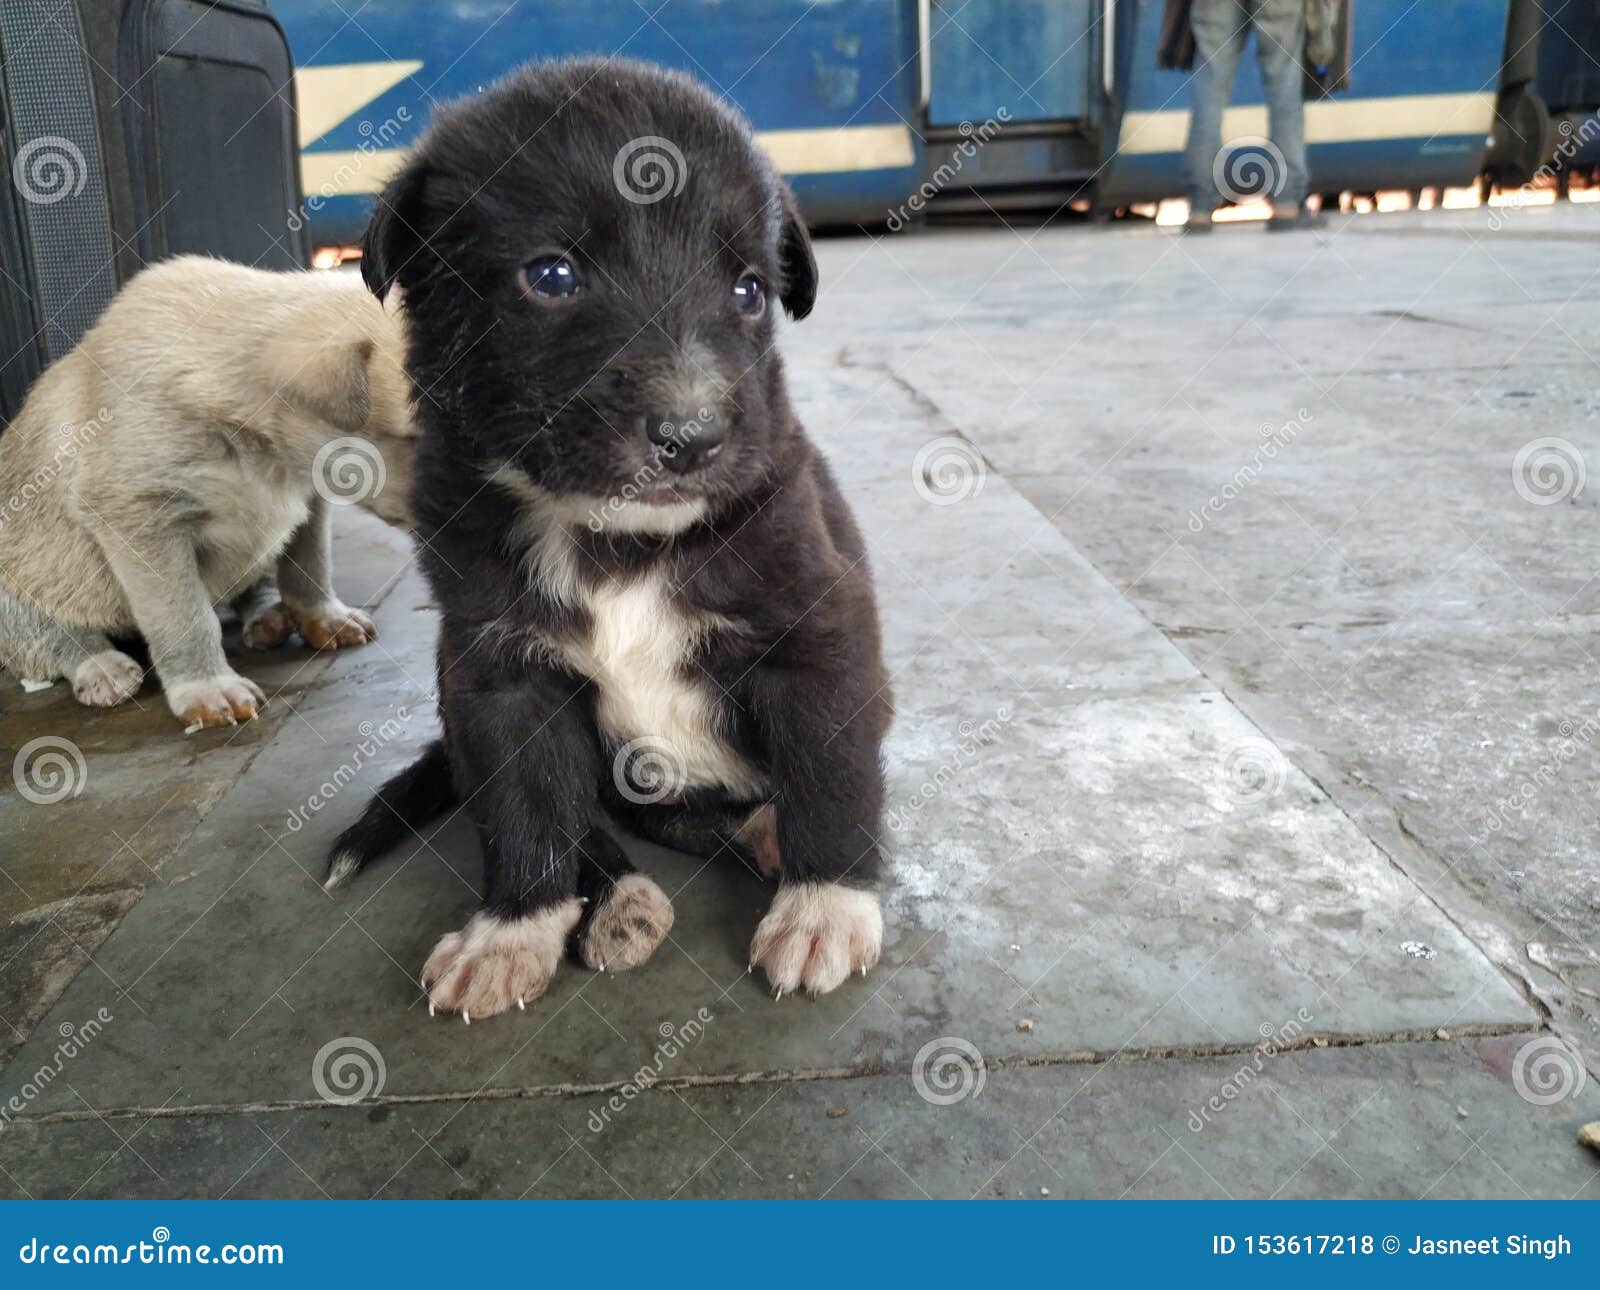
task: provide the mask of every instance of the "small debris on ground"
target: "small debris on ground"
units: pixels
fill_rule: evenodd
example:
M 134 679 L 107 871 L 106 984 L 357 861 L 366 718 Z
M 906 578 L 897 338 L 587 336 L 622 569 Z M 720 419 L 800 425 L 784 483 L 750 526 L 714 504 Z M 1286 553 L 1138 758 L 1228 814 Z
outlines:
M 1578 1139 L 1580 1144 L 1600 1152 L 1600 1121 L 1594 1121 L 1585 1125 L 1579 1130 Z
M 1464 1119 L 1469 1117 L 1469 1112 L 1465 1107 L 1458 1105 L 1456 1111 L 1458 1117 Z
M 843 1118 L 847 1113 L 847 1108 L 842 1106 L 829 1108 L 826 1113 L 829 1118 Z
M 1016 1025 L 1017 1031 L 1025 1033 L 1030 1032 L 1034 1029 L 1034 1020 L 1027 1018 L 1023 1018 L 1018 1021 Z
M 1447 1029 L 1442 1027 L 1436 1030 L 1435 1035 L 1438 1040 L 1449 1040 L 1451 1037 L 1451 1032 Z
M 1051 1193 L 1049 1189 L 1045 1187 L 1040 1187 L 1040 1197 L 1049 1197 Z
M 1312 1040 L 1312 1044 L 1317 1048 L 1322 1049 L 1328 1047 L 1329 1042 L 1326 1037 L 1316 1036 Z

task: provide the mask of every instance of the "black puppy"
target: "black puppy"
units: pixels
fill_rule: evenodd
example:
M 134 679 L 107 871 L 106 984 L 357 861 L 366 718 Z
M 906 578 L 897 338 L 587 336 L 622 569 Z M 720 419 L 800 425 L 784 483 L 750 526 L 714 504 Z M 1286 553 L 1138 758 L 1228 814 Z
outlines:
M 797 205 L 738 115 L 689 78 L 635 62 L 588 60 L 527 67 L 442 115 L 379 200 L 363 246 L 362 276 L 380 299 L 398 283 L 409 331 L 408 372 L 422 396 L 414 507 L 423 563 L 443 615 L 437 662 L 444 739 L 388 784 L 334 847 L 327 884 L 334 885 L 455 802 L 475 821 L 486 861 L 486 903 L 465 928 L 442 939 L 422 972 L 431 1005 L 476 1018 L 542 994 L 570 936 L 592 968 L 640 964 L 668 933 L 672 905 L 657 885 L 635 872 L 606 827 L 613 819 L 639 834 L 702 854 L 737 853 L 781 882 L 750 949 L 777 991 L 825 992 L 877 962 L 883 931 L 877 894 L 882 743 L 892 712 L 864 543 L 827 467 L 794 417 L 774 342 L 775 300 L 800 319 L 815 302 L 817 268 Z

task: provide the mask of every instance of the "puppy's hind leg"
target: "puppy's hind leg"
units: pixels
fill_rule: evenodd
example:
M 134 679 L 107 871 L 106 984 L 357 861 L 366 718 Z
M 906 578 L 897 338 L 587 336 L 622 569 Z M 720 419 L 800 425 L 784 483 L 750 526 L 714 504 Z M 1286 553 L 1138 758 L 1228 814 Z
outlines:
M 355 647 L 377 639 L 377 628 L 367 612 L 347 606 L 333 592 L 331 578 L 331 518 L 329 505 L 320 494 L 313 494 L 308 517 L 292 536 L 278 562 L 277 579 L 282 599 L 282 609 L 307 644 L 317 650 Z
M 264 651 L 279 648 L 295 631 L 295 625 L 281 601 L 276 583 L 271 576 L 262 576 L 233 603 L 240 620 L 242 643 L 249 649 Z
M 16 597 L 0 586 L 0 663 L 20 681 L 51 681 L 64 675 L 71 683 L 76 700 L 87 706 L 110 707 L 126 701 L 137 692 L 143 681 L 143 668 L 132 658 L 116 648 L 102 631 L 63 625 L 29 601 Z
M 637 872 L 617 842 L 600 827 L 591 827 L 579 844 L 578 894 L 585 904 L 583 917 L 574 932 L 574 944 L 583 963 L 597 971 L 622 971 L 645 962 L 668 935 L 675 918 L 669 897 L 653 880 Z

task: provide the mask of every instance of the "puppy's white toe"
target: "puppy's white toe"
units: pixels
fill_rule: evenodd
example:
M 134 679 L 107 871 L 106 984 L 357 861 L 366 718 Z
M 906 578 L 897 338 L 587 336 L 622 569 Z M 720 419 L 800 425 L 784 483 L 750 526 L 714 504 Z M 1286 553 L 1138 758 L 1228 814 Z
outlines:
M 675 920 L 671 901 L 655 882 L 641 874 L 633 873 L 620 879 L 594 913 L 581 939 L 580 953 L 586 965 L 597 970 L 626 970 L 645 962 L 666 937 Z
M 112 649 L 99 652 L 83 660 L 71 675 L 74 697 L 85 706 L 112 707 L 132 697 L 142 685 L 144 673 L 137 661 L 119 650 Z
M 751 948 L 751 964 L 762 966 L 775 988 L 775 998 L 802 988 L 817 996 L 835 989 L 855 970 L 862 974 L 877 963 L 881 950 L 883 926 L 880 904 L 876 893 L 833 883 L 808 882 L 784 885 L 755 933 Z
M 574 897 L 521 918 L 504 919 L 479 911 L 462 930 L 445 935 L 438 943 L 423 969 L 422 980 L 431 1010 L 460 1012 L 464 1019 L 492 1017 L 520 1001 L 536 999 L 545 992 L 557 968 L 565 943 L 580 917 L 582 907 Z

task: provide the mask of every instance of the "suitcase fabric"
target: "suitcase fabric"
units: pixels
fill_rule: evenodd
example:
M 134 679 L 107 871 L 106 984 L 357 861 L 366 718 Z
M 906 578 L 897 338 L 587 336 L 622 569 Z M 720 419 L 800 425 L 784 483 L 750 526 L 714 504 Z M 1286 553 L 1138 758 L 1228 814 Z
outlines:
M 301 219 L 292 66 L 286 38 L 262 0 L 4 0 L 0 5 L 0 96 L 3 100 L 4 161 L 12 179 L 0 205 L 0 422 L 15 415 L 34 376 L 78 341 L 122 282 L 147 263 L 182 253 L 207 253 L 270 269 L 306 267 L 310 249 Z

